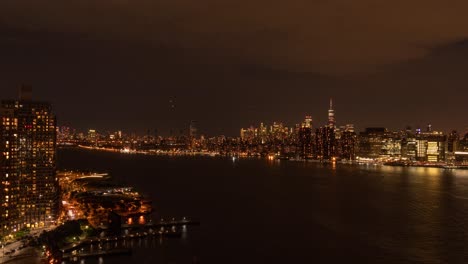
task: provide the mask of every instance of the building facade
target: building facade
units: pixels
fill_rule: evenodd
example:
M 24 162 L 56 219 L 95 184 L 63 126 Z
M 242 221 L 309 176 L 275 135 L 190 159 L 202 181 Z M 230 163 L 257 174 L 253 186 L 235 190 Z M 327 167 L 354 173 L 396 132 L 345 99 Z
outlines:
M 335 131 L 333 127 L 324 126 L 326 127 L 321 127 L 316 129 L 315 138 L 316 153 L 315 154 L 317 159 L 322 160 L 333 160 L 336 156 L 336 148 Z
M 313 156 L 313 143 L 312 124 L 312 120 L 311 116 L 306 116 L 304 122 L 300 125 L 299 130 L 298 137 L 299 135 L 299 156 L 304 159 L 311 159 Z
M 2 234 L 8 234 L 24 228 L 38 227 L 48 225 L 57 219 L 59 204 L 59 196 L 58 183 L 56 175 L 56 118 L 52 112 L 50 103 L 36 102 L 24 98 L 17 100 L 2 101 L 0 113 L 1 118 L 0 137 L 1 154 L 0 159 L 0 175 L 2 186 L 0 192 L 1 206 L 1 216 Z

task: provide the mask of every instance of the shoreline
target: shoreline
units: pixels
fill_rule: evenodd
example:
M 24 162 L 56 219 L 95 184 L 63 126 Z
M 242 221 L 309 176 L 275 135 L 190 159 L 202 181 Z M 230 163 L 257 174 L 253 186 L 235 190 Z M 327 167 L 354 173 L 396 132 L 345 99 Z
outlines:
M 150 151 L 124 150 L 108 148 L 92 147 L 80 145 L 69 147 L 72 148 L 82 149 L 96 151 L 117 153 L 128 154 L 143 155 L 166 156 L 192 156 L 215 157 L 231 157 L 233 160 L 245 158 L 256 158 L 260 159 L 265 158 L 269 160 L 294 161 L 297 162 L 310 162 L 326 164 L 337 164 L 360 165 L 379 165 L 397 167 L 412 167 L 435 168 L 450 170 L 468 170 L 468 165 L 453 165 L 446 163 L 438 163 L 434 164 L 426 163 L 418 163 L 412 162 L 412 163 L 397 161 L 392 162 L 374 161 L 361 161 L 357 160 L 349 161 L 326 161 L 314 159 L 289 158 L 285 158 L 274 156 L 263 156 L 259 154 L 253 155 L 242 155 L 229 153 L 223 154 L 219 152 L 200 152 L 178 151 Z

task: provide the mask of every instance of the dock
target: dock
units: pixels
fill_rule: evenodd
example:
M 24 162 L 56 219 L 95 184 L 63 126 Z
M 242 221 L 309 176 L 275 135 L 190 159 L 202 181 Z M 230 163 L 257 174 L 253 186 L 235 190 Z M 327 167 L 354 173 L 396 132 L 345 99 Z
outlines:
M 171 227 L 176 226 L 174 227 L 185 226 L 196 226 L 201 225 L 199 221 L 186 218 L 180 219 L 181 220 L 177 220 L 174 218 L 170 219 L 172 220 L 167 220 L 161 219 L 160 221 L 148 223 L 143 225 L 137 224 L 133 224 L 131 225 L 127 224 L 123 224 L 122 223 L 121 228 L 125 229 L 126 228 L 140 228 L 145 227 L 150 228 L 167 227 Z
M 130 255 L 132 254 L 132 250 L 127 248 L 113 248 L 115 249 L 102 250 L 91 252 L 85 252 L 73 254 L 71 253 L 64 254 L 62 257 L 63 260 L 81 259 L 86 258 L 98 257 L 102 256 L 119 255 Z
M 165 230 L 166 231 L 150 232 L 144 232 L 133 234 L 128 235 L 110 236 L 102 238 L 94 237 L 89 238 L 84 240 L 77 243 L 74 243 L 60 250 L 63 253 L 69 252 L 80 248 L 84 246 L 96 244 L 102 244 L 114 242 L 124 240 L 128 240 L 146 237 L 150 236 L 171 237 L 181 237 L 182 233 L 177 231 L 173 231 Z

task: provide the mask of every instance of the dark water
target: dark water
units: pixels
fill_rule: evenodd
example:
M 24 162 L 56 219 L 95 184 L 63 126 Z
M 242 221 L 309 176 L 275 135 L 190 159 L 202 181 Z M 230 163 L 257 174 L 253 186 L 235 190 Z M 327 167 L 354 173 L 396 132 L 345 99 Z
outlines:
M 468 263 L 468 171 L 450 171 L 432 168 L 406 168 L 379 166 L 330 165 L 285 161 L 272 161 L 252 159 L 234 161 L 226 158 L 186 157 L 164 157 L 131 155 L 68 149 L 59 151 L 59 168 L 64 169 L 86 169 L 110 172 L 118 180 L 134 186 L 143 193 L 151 197 L 158 214 L 162 216 L 187 216 L 199 218 L 202 226 L 190 228 L 187 237 L 180 239 L 149 239 L 137 242 L 132 256 L 106 257 L 102 263 L 191 263 L 194 256 L 202 263 Z M 86 263 L 97 263 L 87 259 Z

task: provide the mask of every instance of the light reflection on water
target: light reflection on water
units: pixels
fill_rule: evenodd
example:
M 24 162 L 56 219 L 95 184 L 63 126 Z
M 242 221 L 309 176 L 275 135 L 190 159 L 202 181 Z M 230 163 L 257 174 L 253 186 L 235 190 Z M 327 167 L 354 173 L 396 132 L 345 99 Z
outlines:
M 130 240 L 130 244 L 127 240 L 122 240 L 115 242 L 103 244 L 103 249 L 124 248 L 131 248 L 137 251 L 140 249 L 147 249 L 152 250 L 156 249 L 160 250 L 164 247 L 164 243 L 173 242 L 171 238 L 165 238 L 158 236 L 149 236 Z M 85 259 L 79 259 L 80 264 L 93 264 L 97 263 L 101 264 L 106 263 L 114 263 L 116 258 L 127 260 L 123 263 L 131 262 L 131 257 L 125 255 L 120 256 L 108 256 Z M 96 246 L 91 245 L 83 247 L 83 252 L 93 252 L 95 247 Z M 188 236 L 186 232 L 182 239 L 183 240 L 187 239 Z M 62 264 L 75 263 L 73 262 L 67 262 L 63 261 Z M 134 240 L 138 243 L 133 243 Z
M 304 263 L 304 258 L 309 263 L 466 263 L 468 256 L 468 171 L 418 167 L 366 166 L 286 161 L 275 162 L 259 159 L 240 159 L 233 163 L 230 159 L 214 158 L 183 158 L 145 157 L 89 152 L 84 153 L 71 150 L 68 157 L 60 159 L 66 166 L 74 168 L 87 167 L 107 171 L 118 179 L 133 185 L 152 197 L 157 213 L 166 217 L 189 215 L 198 218 L 203 223 L 200 228 L 190 229 L 185 238 L 170 240 L 157 238 L 139 243 L 130 240 L 126 245 L 135 248 L 132 256 L 103 258 L 106 263 L 149 263 L 150 257 L 162 263 L 190 263 L 193 256 L 199 257 L 202 251 L 205 263 Z

